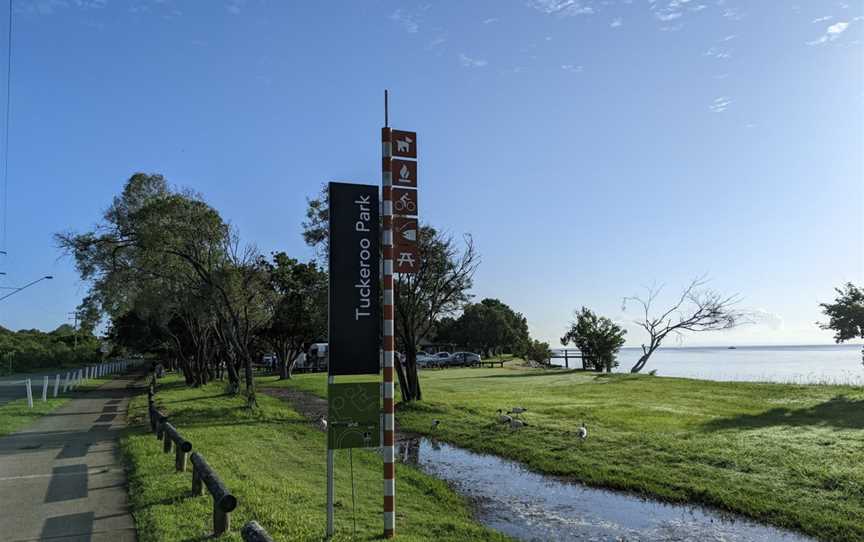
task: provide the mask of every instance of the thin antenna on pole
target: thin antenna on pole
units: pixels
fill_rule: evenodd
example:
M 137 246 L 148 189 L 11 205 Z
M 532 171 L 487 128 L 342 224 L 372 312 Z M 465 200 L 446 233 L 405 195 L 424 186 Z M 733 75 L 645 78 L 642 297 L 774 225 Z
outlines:
M 389 120 L 388 97 L 388 91 L 389 90 L 385 89 L 384 94 L 384 114 L 385 120 L 384 124 L 385 128 L 389 127 Z
M 12 65 L 13 25 L 13 0 L 9 0 L 8 27 L 7 70 L 6 101 L 5 117 L 6 123 L 5 127 L 4 148 L 3 194 L 2 247 L 5 253 L 7 246 L 8 200 L 9 139 L 10 130 L 11 88 Z

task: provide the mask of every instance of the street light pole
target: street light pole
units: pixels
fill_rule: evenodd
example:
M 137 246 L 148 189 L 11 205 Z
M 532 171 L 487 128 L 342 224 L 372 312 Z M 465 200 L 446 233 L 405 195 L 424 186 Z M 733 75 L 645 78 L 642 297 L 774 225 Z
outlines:
M 34 285 L 39 282 L 43 280 L 49 280 L 54 278 L 50 275 L 46 275 L 27 284 L 19 288 L 14 289 L 13 291 L 1 297 L 0 296 L 0 301 L 1 301 L 29 287 Z

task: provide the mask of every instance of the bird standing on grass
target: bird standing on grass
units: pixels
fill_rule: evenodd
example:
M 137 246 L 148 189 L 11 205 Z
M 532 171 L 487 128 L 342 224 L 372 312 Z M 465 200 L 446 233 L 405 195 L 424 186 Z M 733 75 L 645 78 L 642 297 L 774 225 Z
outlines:
M 508 424 L 512 421 L 512 417 L 506 414 L 504 414 L 502 409 L 498 409 L 497 412 L 498 415 L 497 420 L 499 423 L 503 423 Z
M 526 408 L 519 406 L 515 406 L 517 407 L 512 407 L 508 414 L 521 414 L 527 411 L 527 408 Z
M 588 437 L 588 433 L 587 426 L 586 426 L 583 421 L 582 423 L 577 430 L 577 435 L 579 439 L 585 441 Z
M 513 429 L 518 429 L 524 427 L 528 425 L 527 423 L 521 420 L 517 419 L 513 419 L 509 422 L 510 424 L 510 428 Z
M 325 417 L 322 416 L 319 420 L 319 423 L 322 428 L 322 429 L 326 431 L 328 426 L 328 423 Z
M 433 419 L 430 430 L 433 431 L 435 431 L 438 427 L 440 424 L 440 420 L 436 419 Z

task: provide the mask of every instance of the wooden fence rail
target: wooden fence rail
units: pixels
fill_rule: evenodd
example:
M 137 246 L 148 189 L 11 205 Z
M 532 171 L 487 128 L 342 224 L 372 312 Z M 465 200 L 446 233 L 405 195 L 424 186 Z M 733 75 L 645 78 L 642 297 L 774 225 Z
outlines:
M 230 529 L 230 514 L 236 507 L 238 503 L 236 498 L 229 491 L 215 472 L 198 452 L 192 452 L 191 461 L 193 466 L 192 477 L 192 495 L 202 495 L 205 486 L 213 499 L 213 536 L 219 536 Z
M 241 535 L 244 542 L 274 542 L 274 539 L 254 520 L 246 523 L 241 530 Z
M 148 385 L 148 410 L 150 429 L 163 444 L 163 453 L 170 453 L 173 447 L 175 454 L 175 471 L 180 472 L 186 471 L 187 459 L 192 462 L 192 495 L 201 496 L 205 487 L 212 498 L 213 504 L 213 536 L 217 537 L 230 530 L 230 513 L 236 509 L 239 501 L 228 489 L 216 473 L 199 452 L 192 452 L 193 445 L 182 436 L 174 425 L 168 422 L 168 415 L 155 406 L 156 380 L 154 377 Z M 244 542 L 274 542 L 272 537 L 255 521 L 251 521 L 242 526 L 241 533 Z

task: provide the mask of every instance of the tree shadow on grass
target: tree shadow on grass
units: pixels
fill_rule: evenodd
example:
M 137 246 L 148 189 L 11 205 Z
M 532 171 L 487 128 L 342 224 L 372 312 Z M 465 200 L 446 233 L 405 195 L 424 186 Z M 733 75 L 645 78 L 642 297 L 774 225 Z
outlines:
M 472 375 L 467 376 L 464 378 L 523 378 L 543 376 L 560 376 L 574 374 L 592 374 L 595 372 L 582 369 L 566 369 L 562 370 L 549 370 L 549 372 L 516 373 L 510 374 L 504 374 L 486 375 L 475 377 Z
M 708 430 L 741 429 L 755 429 L 776 426 L 802 427 L 807 426 L 828 426 L 840 429 L 864 429 L 864 399 L 852 399 L 844 395 L 840 395 L 822 403 L 812 406 L 798 409 L 782 408 L 775 408 L 758 414 L 746 415 L 740 415 L 728 418 L 717 419 L 706 423 L 703 427 Z
M 219 394 L 210 395 L 194 397 L 184 399 L 168 400 L 160 400 L 161 404 L 166 404 L 164 405 L 173 404 L 194 401 L 219 398 L 222 397 L 236 397 L 228 393 L 221 393 Z

